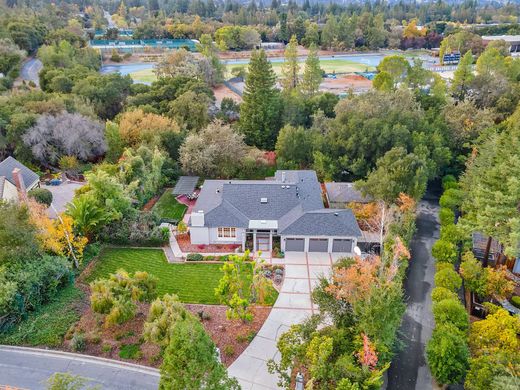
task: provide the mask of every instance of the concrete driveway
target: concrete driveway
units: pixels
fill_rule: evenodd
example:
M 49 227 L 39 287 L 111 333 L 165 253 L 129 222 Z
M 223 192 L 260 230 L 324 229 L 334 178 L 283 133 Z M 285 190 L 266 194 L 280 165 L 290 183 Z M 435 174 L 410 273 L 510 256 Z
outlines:
M 328 253 L 286 253 L 284 259 L 272 259 L 273 264 L 285 264 L 285 278 L 278 298 L 270 314 L 255 338 L 247 348 L 229 368 L 229 375 L 236 377 L 244 390 L 279 389 L 277 376 L 268 373 L 266 364 L 269 359 L 280 359 L 276 343 L 281 334 L 288 330 L 291 325 L 301 323 L 312 314 L 317 313 L 317 308 L 312 302 L 310 293 L 321 275 L 330 276 L 333 258 Z
M 87 183 L 69 182 L 64 182 L 58 186 L 43 185 L 42 188 L 48 189 L 53 195 L 53 200 L 52 204 L 58 213 L 64 212 L 68 203 L 73 199 L 75 195 L 75 191 L 85 185 Z M 50 218 L 57 218 L 56 212 L 55 212 L 52 207 L 48 207 L 48 214 Z
M 4 385 L 8 385 L 23 389 L 37 390 L 46 388 L 45 381 L 53 374 L 57 372 L 79 375 L 87 379 L 90 385 L 99 385 L 104 390 L 127 390 L 131 389 L 148 390 L 157 389 L 160 377 L 159 370 L 128 363 L 77 354 L 31 348 L 0 346 L 0 389 Z

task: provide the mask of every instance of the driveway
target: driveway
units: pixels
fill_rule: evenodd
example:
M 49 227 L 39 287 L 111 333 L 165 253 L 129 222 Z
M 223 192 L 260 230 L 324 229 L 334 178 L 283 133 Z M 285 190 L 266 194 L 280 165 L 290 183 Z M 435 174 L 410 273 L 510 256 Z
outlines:
M 34 58 L 30 58 L 22 64 L 20 75 L 21 78 L 26 81 L 33 81 L 39 87 L 39 72 L 41 71 L 43 64 L 39 59 Z
M 421 201 L 418 208 L 417 231 L 411 243 L 411 259 L 404 285 L 407 302 L 407 307 L 400 330 L 401 340 L 403 346 L 401 350 L 394 358 L 388 372 L 386 390 L 425 390 L 432 389 L 432 377 L 426 362 L 425 353 L 425 346 L 431 337 L 434 324 L 432 310 L 431 293 L 435 271 L 434 260 L 431 254 L 431 247 L 438 237 L 439 233 L 439 225 L 437 219 L 438 206 L 435 201 Z
M 243 390 L 279 389 L 277 376 L 268 373 L 266 364 L 269 359 L 280 359 L 276 343 L 281 334 L 288 330 L 291 325 L 300 323 L 318 310 L 312 302 L 310 292 L 317 282 L 319 275 L 330 276 L 333 258 L 328 253 L 286 253 L 284 259 L 272 259 L 273 264 L 285 264 L 285 278 L 278 298 L 270 314 L 255 338 L 247 348 L 228 369 L 230 375 L 237 378 Z
M 160 377 L 158 370 L 147 367 L 112 360 L 92 357 L 84 355 L 30 348 L 0 346 L 0 387 L 10 385 L 18 388 L 35 390 L 46 389 L 45 382 L 55 372 L 67 372 L 87 378 L 90 385 L 99 385 L 104 390 L 127 390 L 131 389 L 148 390 L 157 390 Z
M 45 185 L 41 187 L 47 189 L 52 192 L 53 198 L 52 204 L 54 208 L 50 207 L 48 209 L 48 213 L 50 218 L 56 218 L 57 216 L 55 210 L 59 213 L 64 212 L 68 203 L 71 202 L 75 195 L 75 191 L 85 185 L 85 183 L 69 182 L 64 182 L 58 186 Z

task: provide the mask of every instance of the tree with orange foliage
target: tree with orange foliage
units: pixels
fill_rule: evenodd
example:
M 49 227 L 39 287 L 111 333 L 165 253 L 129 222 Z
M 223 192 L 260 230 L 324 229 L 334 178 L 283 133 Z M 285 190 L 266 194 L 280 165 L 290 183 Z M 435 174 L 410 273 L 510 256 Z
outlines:
M 357 354 L 359 361 L 362 365 L 367 367 L 372 370 L 376 368 L 378 362 L 378 358 L 377 353 L 375 348 L 366 334 L 362 333 L 363 344 L 363 348 Z
M 143 143 L 151 147 L 160 146 L 162 138 L 166 133 L 173 133 L 178 134 L 180 131 L 178 124 L 172 119 L 159 115 L 151 113 L 145 113 L 141 108 L 122 114 L 119 124 L 119 130 L 121 138 L 126 146 L 137 146 Z
M 87 237 L 78 236 L 73 233 L 73 218 L 62 213 L 58 215 L 58 218 L 53 220 L 48 217 L 46 207 L 33 200 L 29 199 L 27 203 L 30 211 L 30 219 L 33 225 L 37 227 L 37 232 L 36 236 L 44 250 L 51 252 L 57 255 L 64 256 L 73 259 L 74 265 L 78 268 L 83 255 L 83 251 L 88 241 Z

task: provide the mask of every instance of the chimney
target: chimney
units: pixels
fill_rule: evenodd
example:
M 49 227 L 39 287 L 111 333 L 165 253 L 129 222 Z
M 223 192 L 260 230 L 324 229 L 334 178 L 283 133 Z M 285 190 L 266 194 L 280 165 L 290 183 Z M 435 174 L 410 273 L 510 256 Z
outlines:
M 18 191 L 21 195 L 24 200 L 26 199 L 27 195 L 26 187 L 24 182 L 23 177 L 19 168 L 14 168 L 12 172 L 13 179 L 16 187 L 17 187 Z
M 285 171 L 282 171 L 281 175 L 281 179 L 282 183 L 285 183 L 286 179 L 286 175 Z
M 191 226 L 196 227 L 203 227 L 205 223 L 203 210 L 198 210 L 200 211 L 192 212 L 191 215 Z

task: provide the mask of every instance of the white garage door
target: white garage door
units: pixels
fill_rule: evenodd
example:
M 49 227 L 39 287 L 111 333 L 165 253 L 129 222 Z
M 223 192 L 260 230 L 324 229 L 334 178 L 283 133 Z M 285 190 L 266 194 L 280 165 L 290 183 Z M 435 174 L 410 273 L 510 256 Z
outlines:
M 309 242 L 309 252 L 328 252 L 328 239 L 310 239 Z
M 348 239 L 334 239 L 333 242 L 332 252 L 351 253 L 352 251 L 352 240 Z
M 285 251 L 288 252 L 294 251 L 299 252 L 304 252 L 305 242 L 303 238 L 286 238 L 285 243 Z

